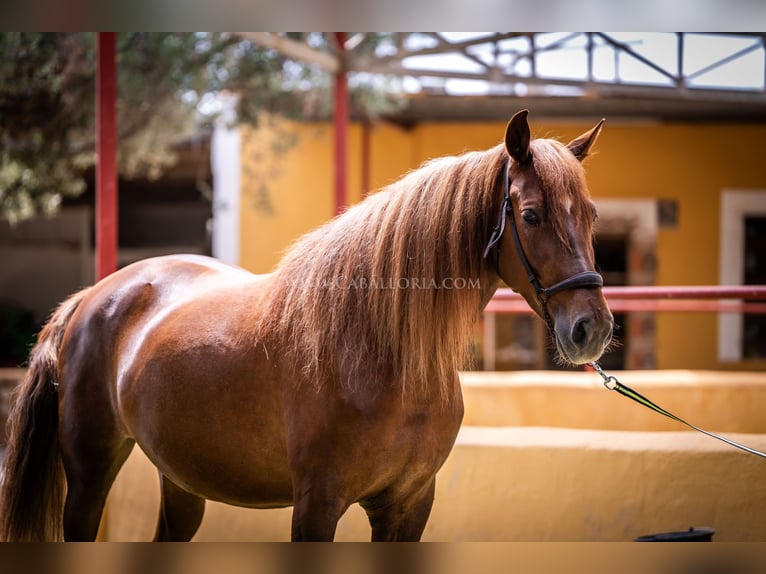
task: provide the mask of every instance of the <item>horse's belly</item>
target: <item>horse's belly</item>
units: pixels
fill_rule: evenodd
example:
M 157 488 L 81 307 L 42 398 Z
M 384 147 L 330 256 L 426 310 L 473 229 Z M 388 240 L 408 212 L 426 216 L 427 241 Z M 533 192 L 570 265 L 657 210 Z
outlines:
M 146 350 L 144 362 L 123 372 L 117 387 L 122 418 L 127 430 L 163 474 L 184 489 L 209 499 L 242 506 L 264 507 L 289 505 L 292 499 L 292 485 L 288 466 L 281 393 L 273 379 L 266 351 L 261 348 L 253 352 L 252 342 L 243 344 L 228 335 L 231 329 L 220 317 L 215 324 L 191 324 L 182 317 L 150 332 L 139 350 Z
M 289 471 L 283 431 L 273 412 L 237 393 L 239 399 L 226 395 L 226 388 L 217 393 L 196 395 L 165 388 L 163 394 L 168 398 L 155 408 L 144 404 L 140 419 L 129 421 L 130 430 L 139 445 L 163 474 L 183 489 L 208 499 L 246 507 L 272 507 L 289 505 L 292 501 L 292 485 Z
M 212 460 L 205 454 L 194 457 L 186 457 L 182 462 L 171 456 L 161 456 L 153 461 L 168 478 L 185 490 L 207 499 L 237 506 L 256 508 L 273 508 L 292 505 L 292 486 L 289 476 L 281 469 L 271 468 L 259 461 L 245 471 L 229 461 Z

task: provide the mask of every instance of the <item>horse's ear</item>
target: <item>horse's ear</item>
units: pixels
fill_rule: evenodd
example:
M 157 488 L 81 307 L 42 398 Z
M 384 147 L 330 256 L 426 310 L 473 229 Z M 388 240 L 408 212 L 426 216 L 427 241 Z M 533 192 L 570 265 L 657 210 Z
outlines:
M 518 112 L 512 117 L 507 126 L 505 136 L 505 145 L 508 153 L 514 160 L 520 164 L 524 164 L 528 162 L 530 158 L 529 150 L 530 136 L 530 130 L 527 120 L 528 110 L 523 110 Z
M 605 120 L 603 118 L 595 127 L 571 141 L 567 146 L 577 159 L 581 161 L 585 159 L 589 153 L 593 145 L 597 139 L 600 133 Z

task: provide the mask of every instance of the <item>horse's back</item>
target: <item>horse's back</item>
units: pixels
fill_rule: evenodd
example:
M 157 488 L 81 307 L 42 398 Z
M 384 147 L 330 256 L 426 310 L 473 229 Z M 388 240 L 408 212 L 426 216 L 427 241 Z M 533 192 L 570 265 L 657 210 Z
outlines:
M 259 277 L 241 268 L 230 265 L 211 257 L 193 254 L 179 254 L 154 257 L 138 261 L 119 270 L 95 285 L 94 289 L 108 292 L 120 289 L 122 285 L 149 283 L 167 288 L 172 288 L 178 292 L 186 290 L 190 292 L 204 283 L 209 282 L 221 285 L 257 281 Z
M 236 313 L 238 300 L 228 297 L 233 292 L 251 291 L 261 278 L 242 269 L 227 265 L 212 258 L 196 255 L 173 255 L 142 260 L 117 271 L 94 285 L 83 299 L 71 322 L 62 347 L 63 359 L 67 360 L 79 351 L 93 355 L 94 348 L 128 357 L 142 343 L 142 339 L 155 327 L 181 309 L 198 306 L 205 300 L 218 305 L 221 315 Z M 207 318 L 200 316 L 200 321 Z

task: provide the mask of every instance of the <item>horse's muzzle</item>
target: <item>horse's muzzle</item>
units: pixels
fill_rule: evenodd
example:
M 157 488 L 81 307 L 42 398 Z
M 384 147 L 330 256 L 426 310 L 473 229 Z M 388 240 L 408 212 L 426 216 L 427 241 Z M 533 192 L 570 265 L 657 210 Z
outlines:
M 611 341 L 614 325 L 613 317 L 608 308 L 601 310 L 596 310 L 580 313 L 571 318 L 565 317 L 556 317 L 554 332 L 557 349 L 562 358 L 568 362 L 577 365 L 588 363 L 599 359 Z

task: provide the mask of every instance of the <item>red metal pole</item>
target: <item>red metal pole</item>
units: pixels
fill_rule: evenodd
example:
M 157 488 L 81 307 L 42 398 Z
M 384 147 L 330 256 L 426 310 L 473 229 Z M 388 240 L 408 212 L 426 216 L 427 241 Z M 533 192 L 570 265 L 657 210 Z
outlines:
M 613 312 L 643 311 L 708 312 L 756 313 L 766 313 L 766 304 L 759 301 L 766 301 L 766 285 L 754 285 L 730 286 L 625 286 L 604 287 L 603 292 Z M 531 310 L 521 296 L 509 289 L 499 289 L 484 310 L 489 313 L 531 313 Z
M 335 75 L 334 98 L 334 214 L 339 214 L 347 204 L 347 177 L 346 173 L 347 159 L 348 100 L 348 88 L 344 57 L 346 36 L 346 32 L 336 32 L 335 36 L 339 51 L 340 69 Z
M 96 178 L 96 215 L 95 219 L 96 231 L 96 277 L 98 281 L 117 269 L 117 141 L 116 110 L 116 32 L 98 32 L 97 37 L 97 153 Z
M 624 299 L 741 299 L 766 300 L 766 285 L 724 285 L 722 286 L 609 286 L 603 288 L 603 293 L 607 298 Z M 522 296 L 510 289 L 505 288 L 497 290 L 494 299 L 499 300 L 520 300 Z
M 723 285 L 721 286 L 635 286 L 605 287 L 604 292 L 607 297 L 613 296 L 624 299 L 644 299 L 648 298 L 657 299 L 749 299 L 766 300 L 766 285 Z
M 753 302 L 747 303 L 728 300 L 719 301 L 711 300 L 685 300 L 679 299 L 663 300 L 613 299 L 609 298 L 608 302 L 610 310 L 617 313 L 628 312 L 696 312 L 766 314 L 766 303 Z M 496 300 L 492 299 L 485 308 L 483 312 L 502 314 L 532 314 L 532 310 L 524 300 Z

